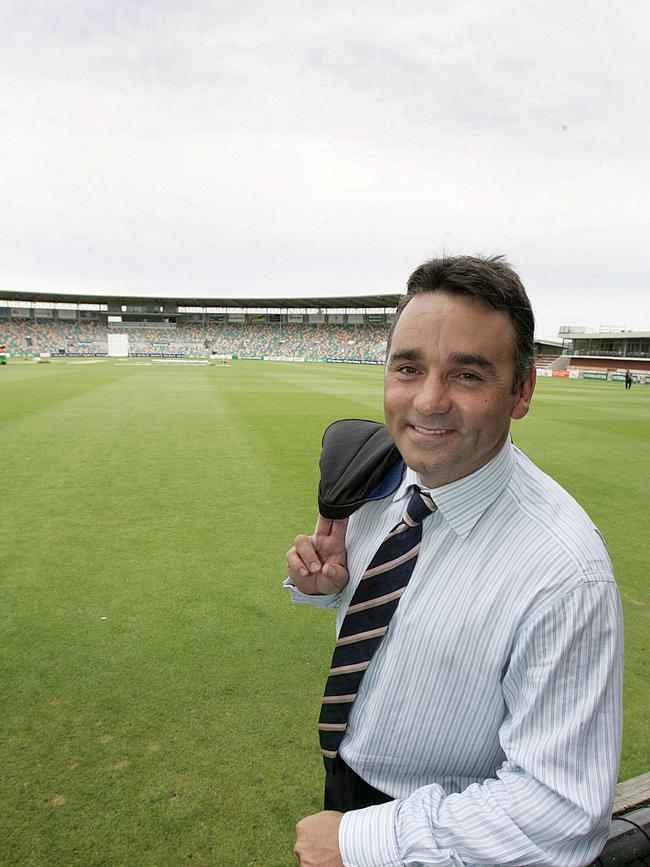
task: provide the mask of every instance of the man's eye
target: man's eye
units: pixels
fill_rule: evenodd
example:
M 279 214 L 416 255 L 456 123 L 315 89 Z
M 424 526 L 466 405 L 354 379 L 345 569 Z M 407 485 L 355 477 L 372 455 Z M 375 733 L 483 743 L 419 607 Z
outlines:
M 408 365 L 403 365 L 396 370 L 400 373 L 410 375 L 417 373 L 417 369 L 415 367 Z
M 472 372 L 463 372 L 459 374 L 459 378 L 464 381 L 480 381 L 480 377 L 476 374 Z

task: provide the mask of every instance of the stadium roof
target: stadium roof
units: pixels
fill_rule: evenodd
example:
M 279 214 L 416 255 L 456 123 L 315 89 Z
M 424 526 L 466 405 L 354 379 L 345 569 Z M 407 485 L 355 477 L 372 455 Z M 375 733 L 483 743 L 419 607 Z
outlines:
M 176 304 L 183 307 L 215 307 L 268 308 L 282 309 L 291 308 L 347 308 L 351 309 L 368 308 L 393 308 L 397 306 L 401 293 L 325 297 L 254 298 L 210 297 L 164 297 L 117 294 L 69 294 L 54 292 L 19 292 L 0 290 L 0 301 L 9 302 L 13 301 L 32 302 L 40 304 L 69 302 L 74 305 L 81 304 L 105 304 L 111 307 L 118 305 L 139 306 Z
M 578 340 L 582 340 L 586 339 L 591 340 L 631 339 L 646 338 L 650 337 L 650 331 L 616 330 L 618 331 L 579 332 L 575 331 L 569 332 L 561 332 L 560 336 L 565 339 Z

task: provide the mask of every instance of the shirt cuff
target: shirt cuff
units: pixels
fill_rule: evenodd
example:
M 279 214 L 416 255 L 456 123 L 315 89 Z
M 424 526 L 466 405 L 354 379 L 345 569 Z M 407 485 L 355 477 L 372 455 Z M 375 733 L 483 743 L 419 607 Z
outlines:
M 347 867 L 402 867 L 402 862 L 399 856 L 395 832 L 395 818 L 399 801 L 391 801 L 387 803 L 345 813 L 342 818 L 339 829 L 339 846 L 343 863 Z
M 305 594 L 298 590 L 292 582 L 290 578 L 286 578 L 282 586 L 290 591 L 293 604 L 308 604 L 315 607 L 330 608 L 338 608 L 340 600 L 341 593 L 327 595 L 309 594 Z

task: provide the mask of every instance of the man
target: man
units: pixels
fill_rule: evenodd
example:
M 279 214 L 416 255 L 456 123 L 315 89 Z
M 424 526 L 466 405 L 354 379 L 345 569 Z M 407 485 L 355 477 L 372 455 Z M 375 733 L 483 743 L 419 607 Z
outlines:
M 338 609 L 337 632 L 343 627 L 352 598 L 383 539 L 401 531 L 400 520 L 414 490 L 430 494 L 434 511 L 421 522 L 421 543 L 410 553 L 412 573 L 351 703 L 338 749 L 326 749 L 326 810 L 298 822 L 295 852 L 303 867 L 411 867 L 418 865 L 586 865 L 595 859 L 607 836 L 620 748 L 622 637 L 619 600 L 604 542 L 586 514 L 563 489 L 531 463 L 510 441 L 510 421 L 526 416 L 535 385 L 532 309 L 519 278 L 502 258 L 458 257 L 432 260 L 414 271 L 398 308 L 388 344 L 384 389 L 385 424 L 406 465 L 402 479 L 392 494 L 366 502 L 346 521 L 319 519 L 313 536 L 298 536 L 287 555 L 288 586 L 295 601 Z

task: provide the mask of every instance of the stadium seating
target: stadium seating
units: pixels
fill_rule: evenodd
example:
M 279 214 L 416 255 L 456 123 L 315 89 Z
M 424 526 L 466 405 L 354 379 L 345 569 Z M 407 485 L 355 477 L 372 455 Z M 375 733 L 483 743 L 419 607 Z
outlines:
M 70 353 L 87 355 L 106 354 L 107 350 L 106 326 L 94 320 L 84 320 L 79 323 L 47 319 L 30 320 L 26 319 L 16 319 L 11 322 L 7 320 L 0 320 L 0 342 L 7 344 L 7 351 L 10 356 L 24 356 L 37 355 L 42 352 L 48 352 L 54 355 Z
M 109 331 L 128 334 L 130 354 L 206 357 L 213 353 L 249 357 L 298 357 L 310 360 L 344 359 L 376 362 L 383 361 L 388 330 L 386 326 L 362 325 L 357 326 L 306 324 L 257 323 L 245 324 L 211 324 L 205 327 L 200 324 L 183 322 L 160 325 L 123 323 L 109 326 L 96 320 L 85 320 L 78 323 L 50 319 L 44 320 L 17 319 L 0 321 L 0 342 L 6 343 L 9 356 L 28 356 L 46 352 L 56 355 L 107 355 Z

